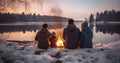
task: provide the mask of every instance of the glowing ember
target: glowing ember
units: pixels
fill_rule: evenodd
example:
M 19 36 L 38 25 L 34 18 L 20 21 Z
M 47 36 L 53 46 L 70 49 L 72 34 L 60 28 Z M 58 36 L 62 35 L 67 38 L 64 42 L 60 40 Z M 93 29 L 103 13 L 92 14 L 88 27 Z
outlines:
M 59 47 L 63 47 L 64 46 L 63 41 L 61 37 L 62 36 L 59 36 L 56 44 L 58 48 Z

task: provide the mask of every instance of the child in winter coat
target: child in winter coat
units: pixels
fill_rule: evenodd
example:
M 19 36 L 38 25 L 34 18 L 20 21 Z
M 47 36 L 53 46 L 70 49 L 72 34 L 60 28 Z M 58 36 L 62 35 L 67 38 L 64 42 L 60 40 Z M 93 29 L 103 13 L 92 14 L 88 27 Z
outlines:
M 56 34 L 55 32 L 52 32 L 50 40 L 51 46 L 51 48 L 55 48 L 56 47 L 56 43 L 57 39 Z

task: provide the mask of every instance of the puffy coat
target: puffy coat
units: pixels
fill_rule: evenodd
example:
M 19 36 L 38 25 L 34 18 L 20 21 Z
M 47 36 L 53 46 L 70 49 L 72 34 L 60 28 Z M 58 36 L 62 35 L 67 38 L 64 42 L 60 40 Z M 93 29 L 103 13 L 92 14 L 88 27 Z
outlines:
M 92 48 L 93 46 L 92 42 L 93 34 L 93 33 L 89 27 L 84 27 L 81 32 L 81 41 L 82 41 L 80 45 L 80 48 Z
M 65 47 L 69 49 L 74 49 L 78 48 L 79 44 L 79 38 L 80 34 L 79 36 L 80 32 L 79 28 L 78 28 L 74 25 L 70 24 L 72 25 L 68 25 L 67 28 L 64 29 L 63 33 L 63 37 L 65 41 Z
M 38 41 L 38 48 L 46 49 L 49 48 L 49 39 L 51 34 L 50 33 L 48 30 L 49 29 L 43 28 L 42 27 L 41 31 L 38 32 L 35 38 L 36 41 Z

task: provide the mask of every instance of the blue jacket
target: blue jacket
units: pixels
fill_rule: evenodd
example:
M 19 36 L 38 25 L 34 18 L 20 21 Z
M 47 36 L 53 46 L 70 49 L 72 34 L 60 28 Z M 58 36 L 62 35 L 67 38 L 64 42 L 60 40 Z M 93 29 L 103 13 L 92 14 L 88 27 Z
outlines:
M 92 48 L 93 46 L 92 42 L 93 34 L 93 33 L 89 27 L 84 27 L 81 32 L 81 41 L 82 41 L 80 45 L 80 48 Z

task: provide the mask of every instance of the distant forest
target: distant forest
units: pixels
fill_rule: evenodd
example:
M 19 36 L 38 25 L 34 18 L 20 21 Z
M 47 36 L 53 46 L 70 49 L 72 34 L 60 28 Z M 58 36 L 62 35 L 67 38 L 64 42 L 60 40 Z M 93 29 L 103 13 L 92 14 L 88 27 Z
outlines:
M 0 23 L 6 23 L 19 22 L 45 22 L 50 21 L 48 22 L 53 22 L 56 21 L 54 22 L 67 21 L 68 19 L 68 18 L 57 16 L 52 16 L 42 15 L 44 16 L 40 15 L 36 15 L 35 13 L 33 14 L 29 13 L 31 14 L 25 14 L 24 12 L 21 14 L 15 14 L 11 13 L 13 14 L 7 13 L 0 13 Z
M 97 12 L 96 15 L 96 19 L 94 19 L 98 22 L 99 21 L 120 21 L 120 11 L 117 11 L 113 10 L 109 11 L 105 10 L 104 12 Z
M 0 23 L 5 23 L 20 22 L 57 22 L 66 21 L 70 18 L 67 18 L 59 16 L 51 16 L 43 15 L 43 16 L 38 14 L 37 16 L 34 12 L 34 14 L 29 13 L 31 14 L 25 14 L 24 12 L 20 14 L 16 14 L 12 13 L 13 14 L 7 13 L 0 13 Z M 98 12 L 95 14 L 97 16 L 94 16 L 94 14 L 92 14 L 90 15 L 88 21 L 89 19 L 90 24 L 91 23 L 94 21 L 98 22 L 101 21 L 107 21 L 105 22 L 110 21 L 120 21 L 120 11 L 111 10 L 111 11 L 106 10 L 103 12 Z

